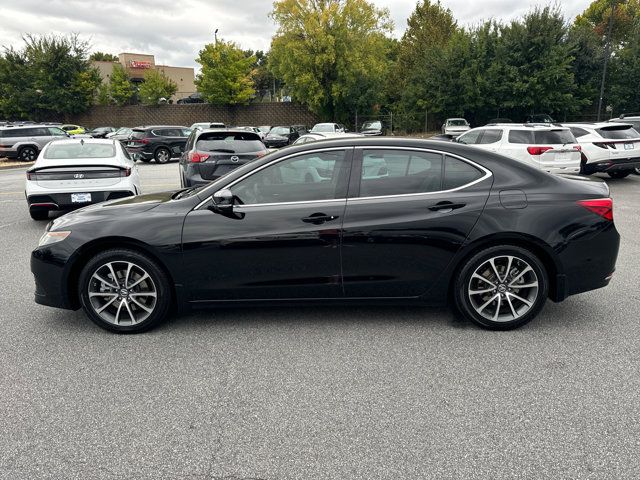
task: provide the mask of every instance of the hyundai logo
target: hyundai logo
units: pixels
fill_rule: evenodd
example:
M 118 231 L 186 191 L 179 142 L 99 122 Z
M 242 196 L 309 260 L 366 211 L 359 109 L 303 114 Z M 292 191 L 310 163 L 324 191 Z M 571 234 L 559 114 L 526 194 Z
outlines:
M 234 155 L 235 156 L 231 156 L 230 160 L 235 163 L 237 163 L 239 161 L 239 157 Z
M 84 178 L 85 175 L 81 173 L 77 173 L 73 175 L 75 179 L 80 179 Z

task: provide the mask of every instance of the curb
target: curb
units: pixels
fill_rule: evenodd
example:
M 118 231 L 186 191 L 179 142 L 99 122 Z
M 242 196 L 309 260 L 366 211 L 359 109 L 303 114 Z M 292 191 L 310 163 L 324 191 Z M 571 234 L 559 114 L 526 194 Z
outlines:
M 31 166 L 36 162 L 29 162 L 20 164 L 6 165 L 2 165 L 2 162 L 0 162 L 0 171 L 5 170 L 15 169 L 19 169 Z

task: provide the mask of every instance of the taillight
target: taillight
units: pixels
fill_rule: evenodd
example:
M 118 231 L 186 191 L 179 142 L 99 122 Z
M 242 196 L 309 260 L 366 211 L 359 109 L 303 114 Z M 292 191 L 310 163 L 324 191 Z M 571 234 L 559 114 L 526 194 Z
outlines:
M 192 152 L 194 151 L 190 152 L 188 156 L 189 160 L 189 162 L 194 163 L 198 163 L 203 162 L 207 159 L 209 158 L 209 154 L 202 153 L 198 152 Z
M 142 144 L 149 144 L 151 140 L 148 138 L 143 138 L 141 141 Z
M 121 170 L 120 175 L 122 177 L 128 177 L 131 175 L 132 169 L 130 168 L 126 168 L 123 170 Z
M 37 180 L 37 176 L 35 172 L 26 172 L 27 181 L 28 180 Z
M 599 199 L 583 200 L 576 202 L 580 205 L 584 207 L 603 218 L 609 221 L 613 221 L 613 202 L 611 198 L 603 198 Z
M 545 146 L 530 146 L 526 148 L 528 149 L 527 150 L 530 155 L 540 155 L 549 150 L 553 150 L 553 147 Z
M 578 151 L 582 151 L 582 147 L 579 145 L 574 145 L 574 147 L 573 148 Z

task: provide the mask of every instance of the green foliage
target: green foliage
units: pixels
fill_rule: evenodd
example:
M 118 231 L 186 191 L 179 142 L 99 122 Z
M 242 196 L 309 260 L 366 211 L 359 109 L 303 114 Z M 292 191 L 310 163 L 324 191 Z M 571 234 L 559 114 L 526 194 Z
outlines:
M 99 72 L 91 66 L 87 58 L 88 44 L 75 35 L 65 36 L 34 36 L 28 35 L 23 38 L 26 46 L 21 50 L 17 50 L 12 47 L 6 47 L 0 57 L 0 114 L 5 117 L 14 118 L 32 118 L 37 120 L 47 118 L 58 118 L 62 115 L 81 113 L 93 104 L 96 93 L 101 82 Z
M 118 62 L 119 58 L 115 55 L 108 53 L 101 52 L 97 51 L 98 52 L 94 52 L 90 55 L 89 60 L 94 61 L 99 61 Z
M 633 28 L 633 26 L 640 14 L 640 0 L 615 0 L 616 7 L 613 22 L 612 40 L 615 46 L 628 40 L 628 34 Z M 612 11 L 612 0 L 594 0 L 584 12 L 576 17 L 575 25 L 581 27 L 586 27 L 594 31 L 594 33 L 602 39 L 606 36 Z
M 640 78 L 640 16 L 636 16 L 631 27 L 631 31 L 626 34 L 626 44 L 617 51 L 610 64 L 610 73 L 609 77 L 606 102 L 614 107 L 614 112 L 618 113 L 627 112 L 636 112 L 640 110 L 640 90 L 638 87 L 638 81 Z
M 384 88 L 389 66 L 388 53 L 390 43 L 386 37 L 393 29 L 387 10 L 380 10 L 365 0 L 279 0 L 274 3 L 272 17 L 278 25 L 278 30 L 272 42 L 268 66 L 275 76 L 282 79 L 293 98 L 305 104 L 314 112 L 326 118 L 343 121 L 348 120 L 355 111 L 368 112 L 384 99 Z
M 196 60 L 202 67 L 195 81 L 198 90 L 209 103 L 216 104 L 246 104 L 254 96 L 255 92 L 253 81 L 251 77 L 256 59 L 254 55 L 247 56 L 235 43 L 219 40 L 214 44 L 206 44 Z
M 149 69 L 144 76 L 144 82 L 139 89 L 139 97 L 141 102 L 146 105 L 157 105 L 162 98 L 169 100 L 177 91 L 177 84 L 171 80 L 163 73 L 155 69 Z
M 120 64 L 115 64 L 109 81 L 109 85 L 108 90 L 111 101 L 117 105 L 122 106 L 127 104 L 135 94 L 135 91 L 125 70 Z

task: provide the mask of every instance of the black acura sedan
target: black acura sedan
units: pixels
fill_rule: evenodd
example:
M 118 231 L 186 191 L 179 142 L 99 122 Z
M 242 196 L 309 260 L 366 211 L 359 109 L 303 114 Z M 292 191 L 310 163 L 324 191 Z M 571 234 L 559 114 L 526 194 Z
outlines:
M 167 317 L 173 306 L 180 312 L 193 307 L 227 304 L 363 303 L 388 302 L 440 305 L 450 303 L 461 316 L 490 329 L 511 329 L 525 324 L 539 313 L 548 297 L 557 302 L 571 295 L 607 286 L 614 271 L 619 244 L 608 186 L 602 181 L 574 176 L 553 176 L 506 157 L 459 144 L 409 139 L 375 138 L 347 138 L 294 146 L 265 156 L 236 169 L 209 184 L 173 192 L 136 196 L 87 207 L 51 221 L 32 255 L 31 266 L 36 282 L 35 300 L 40 304 L 69 309 L 83 308 L 90 319 L 102 327 L 117 332 L 138 332 L 151 328 Z

